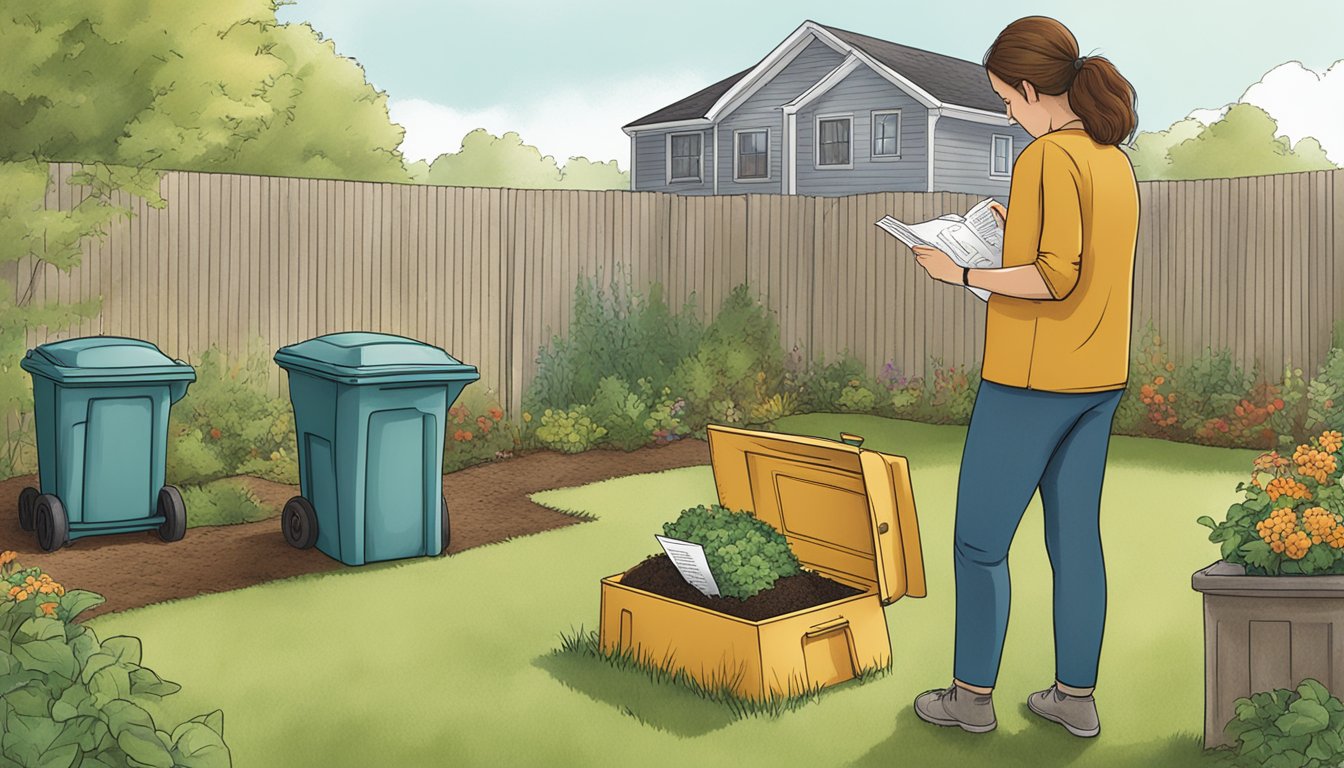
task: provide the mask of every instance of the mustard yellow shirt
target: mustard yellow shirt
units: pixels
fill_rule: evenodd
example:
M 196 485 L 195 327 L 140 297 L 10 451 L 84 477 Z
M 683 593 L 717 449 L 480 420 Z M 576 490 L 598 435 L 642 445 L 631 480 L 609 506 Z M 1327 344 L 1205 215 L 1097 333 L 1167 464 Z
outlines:
M 1124 387 L 1128 376 L 1134 259 L 1138 225 L 1138 192 L 1131 163 L 1120 148 L 1096 143 L 1082 130 L 1058 130 L 1037 138 L 1023 150 L 1013 167 L 1008 218 L 1004 236 L 1003 267 L 1034 265 L 1039 271 L 1053 299 L 1035 300 L 992 294 L 988 303 L 983 378 L 1003 385 L 1059 392 L 1094 392 Z

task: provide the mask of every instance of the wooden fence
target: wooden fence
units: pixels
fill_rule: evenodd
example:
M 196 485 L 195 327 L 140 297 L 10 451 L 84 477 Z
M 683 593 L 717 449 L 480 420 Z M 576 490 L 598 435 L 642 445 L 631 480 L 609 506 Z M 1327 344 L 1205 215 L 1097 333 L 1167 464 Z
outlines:
M 707 319 L 733 287 L 746 282 L 778 316 L 784 344 L 830 360 L 847 349 L 876 371 L 889 361 L 905 372 L 922 373 L 928 360 L 979 365 L 985 307 L 961 289 L 934 283 L 918 271 L 908 251 L 872 224 L 885 213 L 913 222 L 969 207 L 977 197 L 948 193 L 882 193 L 839 198 L 763 195 L 692 197 L 650 193 L 456 188 L 174 172 L 161 180 L 165 209 L 127 198 L 135 216 L 114 225 L 106 239 L 86 245 L 82 266 L 67 275 L 39 270 L 34 301 L 67 301 L 102 296 L 101 316 L 63 335 L 114 334 L 151 339 L 168 353 L 190 360 L 212 344 L 234 353 L 258 337 L 269 349 L 341 329 L 382 331 L 423 339 L 481 368 L 483 379 L 514 410 L 535 370 L 538 348 L 568 329 L 574 286 L 581 275 L 609 278 L 620 268 L 639 291 L 657 280 L 674 308 L 692 296 Z M 1143 183 L 1135 287 L 1135 333 L 1151 320 L 1178 359 L 1211 348 L 1231 348 L 1239 362 L 1278 374 L 1286 363 L 1312 368 L 1329 350 L 1331 323 L 1344 317 L 1344 170 L 1211 181 Z M 68 182 L 76 166 L 54 165 L 47 207 L 69 208 L 86 193 Z

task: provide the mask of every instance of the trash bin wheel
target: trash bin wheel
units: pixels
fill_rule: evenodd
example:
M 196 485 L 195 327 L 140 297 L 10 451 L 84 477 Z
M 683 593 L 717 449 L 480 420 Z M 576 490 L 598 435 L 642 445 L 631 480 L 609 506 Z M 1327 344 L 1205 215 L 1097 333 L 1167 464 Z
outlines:
M 35 505 L 40 493 L 35 487 L 25 487 L 19 495 L 18 506 L 19 523 L 22 530 L 29 532 L 35 531 Z
M 55 495 L 43 494 L 38 496 L 34 503 L 34 521 L 39 547 L 46 552 L 53 552 L 68 543 L 69 527 L 67 515 L 62 502 Z
M 282 528 L 286 542 L 295 548 L 304 549 L 313 547 L 318 539 L 318 523 L 316 513 L 311 503 L 301 495 L 290 499 L 283 509 L 281 517 Z
M 441 515 L 442 547 L 441 554 L 447 554 L 451 540 L 449 510 L 446 501 L 446 496 L 441 498 Z
M 175 542 L 180 540 L 184 537 L 187 526 L 185 503 L 179 491 L 176 487 L 169 485 L 163 487 L 158 494 L 157 513 L 165 517 L 158 530 L 159 535 L 164 542 Z

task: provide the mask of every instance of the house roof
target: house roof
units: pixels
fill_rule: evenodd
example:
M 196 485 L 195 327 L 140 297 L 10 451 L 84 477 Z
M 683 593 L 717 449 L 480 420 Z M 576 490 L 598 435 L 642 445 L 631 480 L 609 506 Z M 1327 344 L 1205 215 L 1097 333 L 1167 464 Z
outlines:
M 680 120 L 703 118 L 722 95 L 754 69 L 754 65 L 749 68 L 728 77 L 676 102 L 629 123 L 626 127 L 670 122 Z
M 861 51 L 874 60 L 910 81 L 942 103 L 995 112 L 1003 112 L 1003 103 L 988 83 L 983 65 L 976 63 L 812 22 L 808 23 L 833 35 L 844 44 Z M 722 96 L 759 66 L 754 66 L 730 76 L 687 97 L 627 124 L 625 128 L 705 118 Z

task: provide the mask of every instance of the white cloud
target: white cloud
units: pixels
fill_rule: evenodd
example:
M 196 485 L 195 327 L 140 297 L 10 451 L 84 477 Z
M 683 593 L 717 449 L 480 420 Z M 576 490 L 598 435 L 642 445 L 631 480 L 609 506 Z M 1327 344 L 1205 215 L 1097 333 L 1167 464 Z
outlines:
M 1260 107 L 1275 119 L 1278 125 L 1278 135 L 1285 136 L 1294 144 L 1306 137 L 1313 137 L 1319 141 L 1331 162 L 1344 166 L 1344 60 L 1340 60 L 1320 74 L 1296 61 L 1287 62 L 1267 72 L 1260 81 L 1250 86 L 1238 101 Z M 1189 115 L 1207 124 L 1221 118 L 1230 105 L 1217 109 L 1195 110 Z
M 439 154 L 460 151 L 462 138 L 475 128 L 483 128 L 496 136 L 512 130 L 520 134 L 525 144 L 536 146 L 545 155 L 553 155 L 562 166 L 569 157 L 581 156 L 598 161 L 617 160 L 621 170 L 629 170 L 629 138 L 621 131 L 620 126 L 696 92 L 713 80 L 690 72 L 661 77 L 638 77 L 598 85 L 590 90 L 569 89 L 553 93 L 532 104 L 495 105 L 481 110 L 463 110 L 419 99 L 390 100 L 389 107 L 392 120 L 407 129 L 401 150 L 410 161 L 435 159 Z

